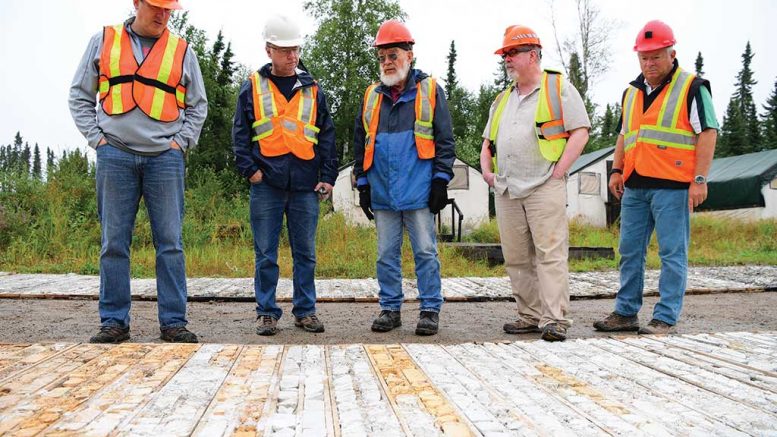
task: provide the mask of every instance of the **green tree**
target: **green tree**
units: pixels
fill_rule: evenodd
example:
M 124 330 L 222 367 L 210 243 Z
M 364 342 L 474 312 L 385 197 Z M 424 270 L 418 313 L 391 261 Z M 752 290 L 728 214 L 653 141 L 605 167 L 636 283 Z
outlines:
M 762 147 L 763 150 L 772 149 L 777 149 L 777 81 L 775 81 L 773 90 L 766 103 L 763 107 L 765 112 L 762 115 L 763 136 Z
M 696 58 L 695 63 L 695 72 L 696 76 L 701 77 L 704 75 L 703 67 L 704 61 L 701 52 L 699 51 Z
M 730 100 L 721 130 L 721 150 L 715 156 L 727 156 L 744 154 L 761 150 L 761 131 L 755 104 L 753 98 L 752 87 L 757 83 L 750 66 L 754 56 L 749 41 L 742 55 L 742 68 L 737 75 L 737 81 L 735 85 L 735 91 Z M 737 109 L 730 108 L 733 104 Z
M 447 96 L 451 96 L 454 89 L 458 86 L 458 82 L 456 73 L 455 69 L 455 65 L 457 58 L 457 54 L 455 46 L 455 41 L 451 40 L 449 52 L 446 58 L 448 62 L 448 66 L 446 74 L 446 79 L 445 90 Z
M 34 179 L 41 180 L 42 178 L 42 168 L 41 155 L 39 145 L 35 143 L 33 154 L 32 175 Z
M 455 69 L 456 55 L 455 42 L 452 41 L 447 59 L 448 65 L 445 88 L 451 117 L 454 137 L 456 144 L 456 154 L 458 158 L 474 166 L 479 159 L 480 142 L 478 136 L 473 138 L 472 131 L 476 126 L 472 124 L 471 116 L 474 104 L 473 97 L 469 91 L 459 85 Z
M 55 167 L 55 155 L 53 151 L 47 147 L 46 150 L 46 168 L 47 180 L 48 180 Z
M 721 127 L 719 138 L 716 145 L 715 158 L 739 155 L 745 153 L 742 144 L 746 136 L 746 124 L 741 112 L 740 107 L 735 96 L 732 96 L 726 110 Z
M 388 19 L 404 19 L 406 15 L 396 0 L 311 0 L 304 3 L 304 10 L 316 20 L 318 27 L 315 33 L 306 38 L 303 54 L 305 64 L 315 79 L 317 79 L 326 93 L 335 128 L 338 155 L 342 163 L 353 159 L 353 152 L 349 146 L 353 139 L 353 128 L 355 118 L 360 109 L 365 89 L 379 77 L 379 69 L 375 53 L 371 44 L 380 24 Z

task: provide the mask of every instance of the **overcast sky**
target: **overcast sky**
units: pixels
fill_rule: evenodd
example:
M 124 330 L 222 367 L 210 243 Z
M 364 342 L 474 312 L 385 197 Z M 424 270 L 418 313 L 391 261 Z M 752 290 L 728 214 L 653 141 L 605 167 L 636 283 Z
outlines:
M 106 25 L 123 21 L 133 9 L 131 0 L 0 0 L 0 60 L 0 144 L 9 144 L 18 130 L 26 141 L 58 150 L 85 147 L 85 141 L 74 126 L 67 106 L 68 90 L 75 70 L 90 37 Z M 616 21 L 610 42 L 612 61 L 610 70 L 593 85 L 592 98 L 599 104 L 618 101 L 625 86 L 639 73 L 637 60 L 632 50 L 637 32 L 649 19 L 662 19 L 674 28 L 679 64 L 692 71 L 697 52 L 702 51 L 706 76 L 711 81 L 717 117 L 721 120 L 733 89 L 735 77 L 741 66 L 741 54 L 749 40 L 755 55 L 752 66 L 758 84 L 753 88 L 759 113 L 777 78 L 777 57 L 768 54 L 777 38 L 777 2 L 768 0 L 654 0 L 647 2 L 624 0 L 594 0 L 605 18 Z M 427 0 L 421 1 L 399 0 L 408 17 L 407 24 L 414 36 L 417 67 L 438 77 L 444 76 L 447 68 L 446 58 L 451 40 L 455 40 L 458 53 L 457 72 L 461 84 L 474 91 L 483 83 L 492 81 L 498 58 L 493 52 L 500 44 L 505 27 L 511 24 L 526 24 L 538 32 L 545 48 L 543 66 L 561 67 L 555 52 L 548 0 Z M 277 12 L 297 16 L 307 35 L 315 32 L 315 23 L 302 9 L 303 0 L 181 0 L 195 26 L 205 29 L 211 40 L 220 29 L 231 43 L 237 61 L 255 69 L 268 61 L 262 47 L 261 30 L 268 15 Z M 554 0 L 561 37 L 574 36 L 576 11 L 573 0 Z

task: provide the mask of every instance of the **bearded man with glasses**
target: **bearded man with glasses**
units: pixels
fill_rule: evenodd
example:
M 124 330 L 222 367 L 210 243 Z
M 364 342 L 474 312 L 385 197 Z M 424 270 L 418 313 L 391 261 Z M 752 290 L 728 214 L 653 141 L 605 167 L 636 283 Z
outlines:
M 375 219 L 378 236 L 377 274 L 381 312 L 372 325 L 372 331 L 385 332 L 401 326 L 400 310 L 403 300 L 401 265 L 401 248 L 404 228 L 408 231 L 414 256 L 420 303 L 420 317 L 415 331 L 417 335 L 432 335 L 438 333 L 439 315 L 443 300 L 441 291 L 440 268 L 437 252 L 434 215 L 447 205 L 447 185 L 453 175 L 452 168 L 455 157 L 451 120 L 443 90 L 434 79 L 417 69 L 412 69 L 414 40 L 404 24 L 391 19 L 380 26 L 374 42 L 380 67 L 380 82 L 370 85 L 365 93 L 362 109 L 356 118 L 354 133 L 354 171 L 360 196 L 360 205 L 368 219 Z
M 525 26 L 515 25 L 506 29 L 502 46 L 495 53 L 502 56 L 507 70 L 515 83 L 498 95 L 491 108 L 489 120 L 484 130 L 481 158 L 484 179 L 495 190 L 495 206 L 505 264 L 518 308 L 518 320 L 504 324 L 504 331 L 511 334 L 541 332 L 545 341 L 563 341 L 572 322 L 567 316 L 569 305 L 568 254 L 568 226 L 566 212 L 566 183 L 567 171 L 579 156 L 588 140 L 588 131 L 591 125 L 583 102 L 577 90 L 557 71 L 541 69 L 541 41 L 533 30 Z

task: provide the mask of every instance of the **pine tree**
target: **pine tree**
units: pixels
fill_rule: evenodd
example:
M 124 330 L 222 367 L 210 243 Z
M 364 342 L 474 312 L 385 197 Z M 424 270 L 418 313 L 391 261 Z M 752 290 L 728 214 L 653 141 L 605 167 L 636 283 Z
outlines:
M 455 65 L 457 58 L 457 54 L 455 46 L 455 42 L 456 41 L 452 40 L 450 45 L 449 52 L 447 56 L 448 66 L 446 77 L 446 84 L 445 89 L 447 96 L 451 96 L 452 92 L 458 85 L 457 77 L 455 69 Z
M 763 107 L 765 111 L 762 115 L 762 124 L 763 128 L 762 143 L 762 150 L 766 150 L 777 149 L 777 81 L 775 81 L 774 88 L 766 103 Z
M 55 159 L 55 155 L 53 151 L 47 147 L 46 152 L 46 168 L 47 180 L 49 180 L 51 175 L 54 171 L 56 166 Z
M 31 161 L 32 154 L 31 149 L 28 142 L 25 142 L 25 146 L 20 157 L 19 169 L 20 173 L 28 177 L 30 173 Z
M 446 83 L 445 87 L 456 147 L 457 156 L 472 164 L 472 160 L 479 152 L 479 144 L 474 144 L 468 139 L 470 131 L 473 127 L 469 115 L 471 113 L 472 99 L 469 93 L 464 89 L 458 85 L 457 77 L 455 69 L 456 57 L 455 41 L 451 41 L 450 49 L 447 56 L 448 66 L 446 77 Z
M 737 75 L 737 81 L 735 85 L 735 91 L 730 100 L 721 129 L 720 137 L 718 142 L 720 146 L 716 152 L 716 156 L 730 156 L 743 154 L 761 150 L 761 131 L 757 113 L 753 98 L 752 87 L 758 82 L 753 79 L 753 73 L 750 67 L 754 54 L 748 41 L 745 51 L 742 55 L 742 68 Z
M 716 145 L 715 154 L 715 158 L 740 155 L 744 153 L 743 142 L 746 136 L 746 123 L 740 111 L 740 106 L 735 96 L 732 96 L 723 119 L 719 137 Z
M 699 51 L 696 58 L 695 63 L 695 72 L 696 76 L 701 77 L 703 77 L 704 73 L 703 68 L 704 61 L 701 52 Z
M 32 175 L 34 179 L 41 180 L 42 172 L 42 167 L 40 150 L 39 145 L 35 143 L 33 155 L 32 171 Z

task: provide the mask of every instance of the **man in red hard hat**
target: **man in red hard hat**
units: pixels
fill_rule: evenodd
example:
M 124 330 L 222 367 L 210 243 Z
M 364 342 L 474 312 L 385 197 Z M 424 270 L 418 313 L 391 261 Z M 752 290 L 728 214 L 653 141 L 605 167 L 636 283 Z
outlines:
M 662 21 L 655 20 L 647 23 L 638 33 L 634 47 L 642 72 L 624 92 L 620 125 L 609 183 L 609 190 L 621 200 L 620 251 L 620 288 L 617 295 L 614 312 L 604 319 L 593 323 L 596 329 L 602 331 L 638 331 L 642 334 L 664 334 L 672 332 L 680 316 L 686 285 L 688 248 L 690 237 L 690 212 L 707 198 L 707 177 L 714 153 L 718 127 L 711 98 L 709 82 L 681 69 L 677 61 L 674 46 L 676 42 L 672 29 Z M 641 328 L 637 316 L 642 303 L 646 250 L 654 229 L 658 240 L 661 269 L 658 287 L 661 300 L 654 307 L 651 321 Z
M 135 15 L 121 24 L 106 26 L 92 38 L 72 82 L 69 102 L 71 113 L 78 128 L 96 152 L 96 191 L 101 230 L 99 315 L 101 320 L 100 331 L 89 339 L 94 343 L 118 343 L 130 339 L 130 246 L 139 201 L 143 198 L 148 211 L 156 252 L 157 289 L 161 337 L 164 341 L 197 343 L 197 336 L 187 329 L 186 308 L 187 294 L 182 229 L 184 201 L 185 150 L 196 145 L 207 113 L 207 101 L 201 72 L 195 53 L 184 39 L 168 31 L 167 24 L 172 10 L 182 8 L 177 0 L 134 0 Z
M 401 326 L 400 310 L 403 300 L 401 266 L 401 247 L 404 227 L 408 230 L 414 256 L 420 303 L 420 315 L 415 331 L 417 335 L 432 335 L 438 333 L 439 315 L 443 300 L 441 292 L 440 267 L 437 253 L 434 215 L 447 205 L 447 185 L 453 175 L 452 168 L 455 156 L 451 121 L 444 92 L 434 79 L 417 69 L 412 69 L 414 39 L 405 25 L 394 19 L 380 25 L 374 43 L 380 68 L 380 82 L 370 85 L 365 93 L 362 111 L 357 115 L 354 132 L 354 171 L 360 196 L 360 204 L 368 219 L 375 219 L 378 236 L 377 278 L 379 285 L 380 315 L 374 320 L 371 330 L 378 332 L 386 332 Z
M 504 59 L 506 69 L 515 82 L 498 96 L 492 105 L 488 123 L 484 130 L 481 158 L 484 179 L 494 189 L 496 213 L 506 267 L 518 308 L 518 319 L 503 325 L 504 331 L 511 334 L 541 332 L 545 341 L 563 341 L 572 322 L 569 318 L 568 247 L 568 226 L 566 212 L 566 173 L 587 143 L 590 123 L 584 104 L 579 93 L 560 72 L 541 68 L 541 42 L 535 31 L 526 26 L 517 25 L 506 28 L 501 47 L 495 53 Z M 495 152 L 498 168 L 491 168 Z

